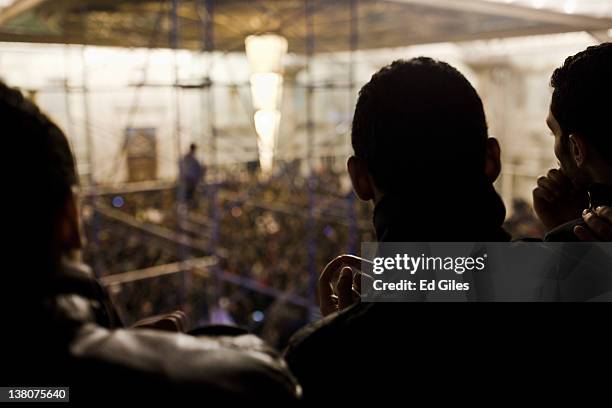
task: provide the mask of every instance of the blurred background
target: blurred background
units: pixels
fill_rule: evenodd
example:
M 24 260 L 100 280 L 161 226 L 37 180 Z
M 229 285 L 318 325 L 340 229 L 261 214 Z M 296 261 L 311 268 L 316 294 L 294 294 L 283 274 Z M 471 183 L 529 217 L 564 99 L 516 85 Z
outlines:
M 507 228 L 515 237 L 542 236 L 541 226 L 533 217 L 530 195 L 537 177 L 556 165 L 551 134 L 545 124 L 550 96 L 549 77 L 565 58 L 593 44 L 610 41 L 612 34 L 612 1 L 606 0 L 160 0 L 0 0 L 0 78 L 35 100 L 66 132 L 78 161 L 87 242 L 85 258 L 110 292 L 125 323 L 131 324 L 144 317 L 181 308 L 189 314 L 191 327 L 211 323 L 237 324 L 259 334 L 279 348 L 297 328 L 318 317 L 315 289 L 318 272 L 335 255 L 346 252 L 358 253 L 361 242 L 374 240 L 370 207 L 354 197 L 344 166 L 350 151 L 350 127 L 358 90 L 378 69 L 396 59 L 425 55 L 450 62 L 465 74 L 483 97 L 491 135 L 501 140 L 504 171 L 496 185 L 508 208 Z

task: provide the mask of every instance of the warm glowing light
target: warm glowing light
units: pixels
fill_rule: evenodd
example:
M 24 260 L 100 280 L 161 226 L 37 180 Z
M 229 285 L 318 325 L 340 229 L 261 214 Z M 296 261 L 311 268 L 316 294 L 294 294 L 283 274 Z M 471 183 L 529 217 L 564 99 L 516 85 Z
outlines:
M 287 40 L 283 37 L 273 34 L 265 34 L 256 36 L 248 36 L 245 41 L 245 47 L 248 61 L 252 74 L 250 78 L 252 99 L 255 112 L 254 119 L 255 127 L 258 137 L 258 145 L 260 166 L 263 173 L 268 174 L 272 171 L 274 159 L 275 144 L 280 122 L 281 114 L 279 108 L 282 98 L 283 74 L 283 60 L 288 48 Z
M 272 72 L 281 74 L 283 71 L 283 58 L 287 52 L 288 46 L 287 40 L 281 36 L 273 34 L 265 34 L 263 35 L 252 35 L 247 37 L 245 41 L 245 46 L 248 62 L 253 73 L 268 73 Z
M 253 107 L 257 110 L 263 109 L 268 110 L 275 110 L 278 106 L 282 97 L 282 75 L 275 73 L 254 73 L 250 77 Z
M 258 144 L 260 165 L 263 173 L 268 174 L 272 171 L 273 164 L 276 136 L 280 122 L 281 114 L 276 110 L 257 110 L 254 116 L 255 127 L 258 135 Z
M 569 14 L 573 14 L 576 10 L 576 7 L 575 0 L 566 0 L 564 5 L 564 9 L 565 13 Z

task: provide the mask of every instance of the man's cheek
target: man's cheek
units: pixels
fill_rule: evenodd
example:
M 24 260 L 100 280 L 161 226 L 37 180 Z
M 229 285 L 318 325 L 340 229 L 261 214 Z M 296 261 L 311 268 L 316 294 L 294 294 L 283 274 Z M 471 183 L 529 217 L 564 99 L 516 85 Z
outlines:
M 567 175 L 570 176 L 574 173 L 575 167 L 572 162 L 572 159 L 570 155 L 568 150 L 568 146 L 564 144 L 560 137 L 556 137 L 555 142 L 554 149 L 555 155 L 560 165 L 561 170 Z
M 562 165 L 563 163 L 563 158 L 561 145 L 560 141 L 558 137 L 555 137 L 554 148 L 554 152 L 557 159 Z

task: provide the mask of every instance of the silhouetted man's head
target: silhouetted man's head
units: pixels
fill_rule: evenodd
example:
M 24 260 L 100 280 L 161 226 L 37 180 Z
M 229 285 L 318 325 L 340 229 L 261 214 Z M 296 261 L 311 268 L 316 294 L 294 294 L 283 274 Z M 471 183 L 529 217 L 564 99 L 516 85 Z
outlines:
M 17 224 L 12 232 L 11 239 L 29 253 L 28 262 L 36 262 L 42 265 L 58 261 L 63 252 L 81 247 L 76 202 L 72 189 L 77 183 L 75 164 L 67 139 L 59 128 L 52 122 L 31 102 L 23 97 L 21 93 L 0 82 L 0 121 L 4 138 L 5 153 L 20 162 L 19 166 L 11 176 L 11 181 L 15 182 L 15 188 L 11 190 L 11 200 L 8 200 L 12 220 Z M 45 272 L 30 266 L 31 272 L 41 273 Z
M 195 153 L 197 150 L 197 145 L 195 143 L 191 143 L 190 145 L 190 149 L 189 150 L 190 154 L 195 154 Z
M 572 180 L 577 187 L 583 187 L 592 182 L 601 182 L 612 183 L 612 122 L 610 118 L 612 90 L 612 43 L 606 43 L 598 46 L 589 47 L 584 51 L 567 58 L 563 66 L 554 71 L 551 81 L 553 92 L 549 116 L 547 122 L 555 137 L 555 152 L 563 170 Z
M 500 171 L 499 146 L 494 139 L 489 139 L 482 102 L 476 91 L 462 74 L 449 64 L 422 57 L 406 61 L 402 60 L 396 61 L 377 72 L 361 90 L 357 104 L 352 127 L 352 144 L 355 156 L 349 159 L 348 168 L 357 194 L 364 200 L 378 199 L 384 194 L 403 195 L 408 192 L 451 189 L 495 181 Z

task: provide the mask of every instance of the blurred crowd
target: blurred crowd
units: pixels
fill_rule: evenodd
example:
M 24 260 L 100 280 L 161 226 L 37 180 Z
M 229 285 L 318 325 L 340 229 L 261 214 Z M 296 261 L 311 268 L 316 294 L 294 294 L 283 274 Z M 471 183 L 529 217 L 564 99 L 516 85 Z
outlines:
M 95 197 L 85 211 L 85 225 L 87 244 L 84 257 L 100 277 L 119 274 L 194 258 L 217 254 L 219 260 L 216 266 L 199 271 L 188 269 L 171 274 L 110 285 L 110 293 L 125 323 L 130 324 L 152 314 L 168 312 L 180 308 L 187 311 L 194 326 L 210 323 L 236 324 L 260 334 L 274 345 L 282 347 L 293 332 L 313 318 L 316 277 L 324 265 L 338 253 L 357 250 L 358 242 L 375 240 L 367 204 L 356 199 L 342 174 L 330 168 L 321 168 L 309 177 L 304 177 L 296 166 L 287 165 L 270 178 L 262 178 L 258 172 L 234 171 L 217 175 L 221 182 L 201 184 L 189 206 L 177 201 L 176 189 L 164 188 L 133 192 L 115 192 Z

